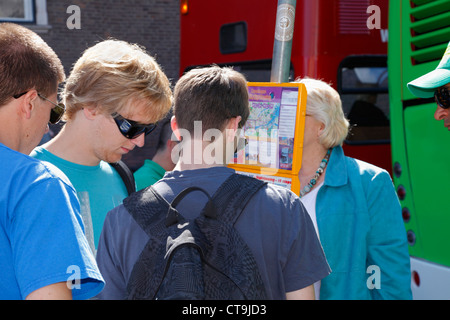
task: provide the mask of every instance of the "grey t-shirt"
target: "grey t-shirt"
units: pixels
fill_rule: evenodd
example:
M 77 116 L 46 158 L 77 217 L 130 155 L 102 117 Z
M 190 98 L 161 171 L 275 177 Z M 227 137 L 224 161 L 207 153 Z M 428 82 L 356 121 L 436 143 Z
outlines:
M 321 246 L 310 218 L 304 207 L 297 196 L 289 190 L 278 186 L 268 185 L 257 192 L 247 205 L 235 226 L 242 237 L 254 254 L 264 282 L 269 299 L 285 299 L 287 292 L 296 291 L 312 284 L 328 275 L 330 271 Z M 123 299 L 126 295 L 126 287 L 134 265 L 149 238 L 134 220 L 123 205 L 109 212 L 105 221 L 97 253 L 97 263 L 106 282 L 105 288 L 98 297 L 102 299 Z M 188 187 L 198 186 L 209 192 L 211 196 L 235 170 L 225 167 L 215 167 L 213 168 L 169 172 L 153 186 L 168 202 L 172 201 L 178 193 Z M 192 219 L 199 215 L 208 198 L 200 192 L 192 192 L 178 204 L 177 209 L 185 218 Z

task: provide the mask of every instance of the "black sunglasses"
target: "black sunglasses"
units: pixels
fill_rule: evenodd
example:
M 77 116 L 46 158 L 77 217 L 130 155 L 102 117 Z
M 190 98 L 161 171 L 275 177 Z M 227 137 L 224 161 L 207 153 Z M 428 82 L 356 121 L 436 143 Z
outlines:
M 157 127 L 157 123 L 154 123 L 146 125 L 140 124 L 134 121 L 127 119 L 123 117 L 118 113 L 114 113 L 110 116 L 112 116 L 118 128 L 122 135 L 128 139 L 133 139 L 144 133 L 146 135 L 150 133 Z
M 435 100 L 439 107 L 446 109 L 450 108 L 450 100 L 449 89 L 446 87 L 441 87 L 437 89 L 434 94 Z
M 51 110 L 49 122 L 52 124 L 57 124 L 61 119 L 65 112 L 65 105 L 61 103 L 56 104 L 39 93 L 37 94 L 40 98 L 45 100 L 53 104 L 54 106 Z M 23 92 L 23 93 L 12 96 L 16 99 L 20 99 L 19 98 L 24 95 L 29 92 Z

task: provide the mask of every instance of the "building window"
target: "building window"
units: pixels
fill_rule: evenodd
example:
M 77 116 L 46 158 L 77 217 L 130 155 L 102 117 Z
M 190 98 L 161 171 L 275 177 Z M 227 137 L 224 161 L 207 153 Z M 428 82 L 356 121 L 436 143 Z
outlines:
M 23 23 L 36 23 L 35 14 L 35 4 L 34 0 L 9 0 L 0 2 L 0 21 L 6 22 Z

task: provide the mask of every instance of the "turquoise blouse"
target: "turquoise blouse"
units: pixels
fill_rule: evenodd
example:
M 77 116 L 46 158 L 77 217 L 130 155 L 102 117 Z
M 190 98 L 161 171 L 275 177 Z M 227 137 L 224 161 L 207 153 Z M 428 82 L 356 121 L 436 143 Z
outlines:
M 410 283 L 411 275 L 407 239 L 401 213 L 401 207 L 389 174 L 384 170 L 368 163 L 345 156 L 342 148 L 338 146 L 333 149 L 327 169 L 324 183 L 317 196 L 316 205 L 316 212 L 318 228 L 322 245 L 333 273 L 321 280 L 320 299 L 412 299 Z

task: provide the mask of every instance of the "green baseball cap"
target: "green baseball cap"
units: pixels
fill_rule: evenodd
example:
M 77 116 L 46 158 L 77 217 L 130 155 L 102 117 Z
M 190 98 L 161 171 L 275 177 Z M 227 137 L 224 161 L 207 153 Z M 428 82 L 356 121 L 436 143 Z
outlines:
M 436 69 L 408 83 L 407 86 L 411 93 L 416 96 L 422 98 L 430 98 L 434 96 L 434 91 L 438 88 L 445 85 L 450 82 L 450 41 L 440 63 Z

